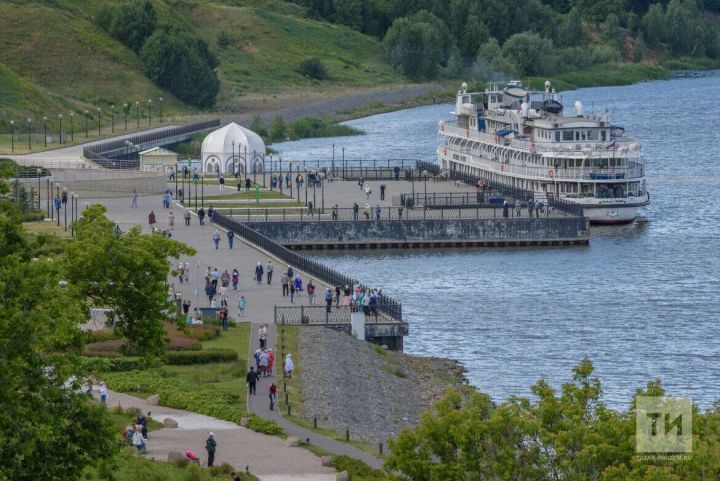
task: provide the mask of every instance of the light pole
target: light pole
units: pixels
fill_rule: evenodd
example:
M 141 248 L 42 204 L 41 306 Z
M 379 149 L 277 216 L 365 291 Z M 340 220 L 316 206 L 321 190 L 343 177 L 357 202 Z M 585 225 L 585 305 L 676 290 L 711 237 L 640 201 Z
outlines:
M 63 142 L 62 123 L 63 115 L 61 114 L 58 115 L 59 121 L 59 142 L 62 146 Z
M 31 122 L 32 122 L 30 118 L 27 119 L 28 135 L 28 150 L 31 150 Z
M 98 137 L 100 137 L 101 133 L 101 110 L 98 106 L 97 111 L 97 121 L 98 133 Z
M 151 123 L 151 111 L 152 99 L 148 99 L 147 101 L 148 107 L 148 124 L 150 127 Z
M 114 133 L 114 119 L 115 113 L 114 108 L 115 110 L 115 106 L 113 103 L 111 106 L 111 133 Z
M 332 158 L 331 171 L 334 177 L 335 167 L 335 145 L 333 142 L 332 147 Z
M 159 97 L 160 107 L 160 122 L 162 125 L 163 121 L 163 97 Z
M 70 113 L 71 131 L 71 143 L 74 143 L 74 112 L 72 112 Z
M 231 156 L 233 163 L 233 174 L 235 177 L 237 183 L 238 176 L 235 169 L 235 153 L 234 149 L 235 145 L 235 140 L 233 140 L 231 141 L 232 149 L 232 158 Z
M 44 147 L 47 147 L 47 116 L 45 116 L 43 117 L 44 125 Z
M 11 120 L 10 123 L 12 132 L 11 135 L 11 149 L 14 154 L 14 146 L 15 128 L 15 124 L 14 120 Z
M 50 178 L 46 176 L 46 194 L 47 214 L 47 218 L 51 218 L 52 214 L 51 204 L 50 199 L 51 201 L 51 193 Z
M 85 122 L 86 138 L 88 138 L 88 128 L 89 116 L 89 112 L 86 108 L 85 113 Z
M 40 178 L 42 171 L 41 167 L 36 169 L 38 184 L 38 210 L 42 209 L 41 208 L 41 180 Z
M 139 129 L 140 125 L 140 115 L 139 108 L 140 102 L 138 101 L 135 102 L 136 106 L 136 112 L 137 126 Z
M 124 122 L 126 132 L 127 130 L 127 119 L 128 105 L 129 104 L 125 103 L 123 104 Z

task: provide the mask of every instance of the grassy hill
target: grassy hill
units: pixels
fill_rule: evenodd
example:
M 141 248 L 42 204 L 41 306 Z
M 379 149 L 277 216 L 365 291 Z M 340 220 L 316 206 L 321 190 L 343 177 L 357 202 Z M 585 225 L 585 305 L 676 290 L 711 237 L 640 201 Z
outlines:
M 381 58 L 379 41 L 349 28 L 303 17 L 303 10 L 296 5 L 279 1 L 153 0 L 160 20 L 182 25 L 209 44 L 220 60 L 221 93 L 217 103 L 220 110 L 235 110 L 243 106 L 243 98 L 249 95 L 286 95 L 312 89 L 370 86 L 404 80 Z M 192 110 L 155 85 L 143 74 L 141 62 L 137 55 L 96 26 L 93 16 L 105 2 L 98 0 L 56 0 L 49 2 L 17 1 L 0 3 L 0 94 L 0 122 L 32 116 L 52 116 L 72 108 L 80 110 L 99 106 L 105 110 L 113 103 L 118 107 L 124 103 L 164 97 L 167 111 L 186 112 Z M 312 81 L 297 72 L 298 63 L 310 57 L 320 57 L 326 66 L 331 79 L 322 82 Z M 216 44 L 220 31 L 226 32 L 231 41 L 223 49 Z

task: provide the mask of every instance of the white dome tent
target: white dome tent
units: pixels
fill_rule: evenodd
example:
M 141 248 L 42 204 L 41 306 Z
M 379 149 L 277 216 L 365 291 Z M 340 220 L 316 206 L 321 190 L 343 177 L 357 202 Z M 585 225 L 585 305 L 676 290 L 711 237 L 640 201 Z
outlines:
M 202 144 L 202 167 L 204 172 L 210 173 L 233 174 L 237 171 L 241 177 L 251 173 L 262 172 L 264 167 L 265 145 L 261 137 L 250 130 L 232 122 L 206 136 Z

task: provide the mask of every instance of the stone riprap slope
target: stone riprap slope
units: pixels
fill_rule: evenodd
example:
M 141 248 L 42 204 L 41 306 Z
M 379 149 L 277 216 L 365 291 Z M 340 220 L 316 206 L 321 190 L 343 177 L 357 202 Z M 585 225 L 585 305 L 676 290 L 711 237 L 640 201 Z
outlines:
M 463 376 L 464 368 L 456 361 L 441 358 L 415 357 L 396 352 L 388 351 L 368 342 L 358 340 L 345 333 L 322 327 L 304 327 L 300 329 L 299 358 L 303 372 L 303 384 L 302 391 L 305 402 L 305 416 L 311 419 L 316 416 L 320 427 L 328 427 L 341 432 L 350 429 L 351 438 L 359 438 L 374 443 L 383 442 L 397 435 L 402 428 L 415 426 L 424 412 L 451 387 L 458 387 L 465 382 Z

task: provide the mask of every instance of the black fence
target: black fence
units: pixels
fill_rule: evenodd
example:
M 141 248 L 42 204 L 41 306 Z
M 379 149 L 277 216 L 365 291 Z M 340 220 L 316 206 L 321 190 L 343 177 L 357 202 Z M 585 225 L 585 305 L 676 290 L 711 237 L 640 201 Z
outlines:
M 325 305 L 309 306 L 275 306 L 274 311 L 274 315 L 275 323 L 284 324 L 309 325 L 337 325 L 350 324 L 351 320 L 351 313 L 364 310 L 366 314 L 366 323 L 383 322 L 395 322 L 395 319 L 389 319 L 372 306 L 360 306 L 354 305 L 337 307 L 333 304 L 329 311 Z
M 436 176 L 440 174 L 441 170 L 440 169 L 440 165 L 434 162 L 427 161 L 423 160 L 418 160 L 416 163 L 416 169 L 420 171 L 426 171 L 430 175 Z
M 277 243 L 229 216 L 216 213 L 213 220 L 218 225 L 228 229 L 232 229 L 234 233 L 242 237 L 286 263 L 333 287 L 337 285 L 359 286 L 363 289 L 367 289 L 367 286 L 354 279 L 328 267 L 321 263 L 298 254 Z M 401 303 L 383 294 L 380 299 L 378 308 L 382 314 L 391 319 L 402 320 L 402 307 Z
M 139 169 L 139 159 L 122 159 L 138 152 L 144 144 L 152 144 L 176 137 L 190 135 L 221 126 L 220 119 L 209 121 L 169 128 L 159 129 L 153 132 L 128 136 L 121 139 L 95 143 L 83 149 L 83 156 L 103 167 L 113 169 Z
M 573 217 L 577 215 L 543 205 L 536 206 L 530 202 L 523 202 L 519 203 L 508 200 L 507 205 L 499 204 L 485 204 L 473 207 L 463 206 L 447 206 L 431 208 L 383 207 L 359 207 L 356 212 L 354 208 L 322 209 L 315 209 L 311 211 L 307 208 L 266 208 L 262 209 L 242 208 L 224 208 L 220 207 L 215 210 L 240 222 L 320 222 L 353 221 L 361 222 L 374 221 L 388 221 L 442 219 L 483 219 L 502 218 Z
M 520 201 L 504 195 L 500 192 L 495 192 L 484 190 L 478 190 L 475 192 L 453 192 L 441 193 L 435 192 L 427 193 L 419 192 L 403 194 L 393 198 L 394 205 L 402 205 L 408 207 L 414 207 L 423 206 L 428 209 L 458 207 L 461 208 L 489 208 L 502 207 L 505 202 L 515 205 L 515 203 Z
M 314 170 L 317 171 L 332 172 L 337 176 L 352 170 L 393 170 L 396 166 L 401 170 L 414 167 L 419 160 L 407 158 L 371 159 L 354 159 L 334 158 L 294 160 L 284 160 L 281 158 L 267 157 L 265 161 L 265 168 L 267 171 L 300 173 Z

